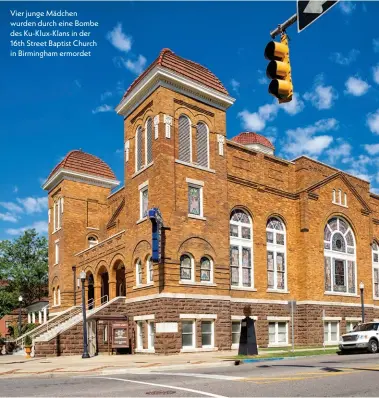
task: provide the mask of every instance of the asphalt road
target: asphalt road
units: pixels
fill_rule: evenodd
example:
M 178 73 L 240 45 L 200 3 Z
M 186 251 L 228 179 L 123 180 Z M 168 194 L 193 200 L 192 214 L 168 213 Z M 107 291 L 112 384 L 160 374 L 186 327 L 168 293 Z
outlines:
M 379 396 L 379 354 L 360 354 L 344 356 L 330 355 L 296 359 L 244 364 L 236 366 L 199 367 L 188 370 L 166 371 L 147 371 L 123 374 L 106 374 L 95 376 L 82 375 L 78 376 L 31 377 L 0 379 L 0 396 L 50 396 L 61 397 L 84 396 L 128 396 L 137 397 L 158 396 L 205 397 L 298 396 Z

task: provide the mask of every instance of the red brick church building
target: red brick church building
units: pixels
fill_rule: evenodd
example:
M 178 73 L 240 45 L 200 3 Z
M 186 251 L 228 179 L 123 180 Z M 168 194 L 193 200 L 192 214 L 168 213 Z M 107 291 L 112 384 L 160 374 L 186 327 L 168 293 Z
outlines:
M 370 192 L 370 183 L 305 156 L 290 161 L 277 157 L 270 140 L 253 132 L 245 132 L 227 139 L 226 123 L 227 109 L 235 102 L 219 79 L 206 68 L 164 49 L 157 58 L 129 87 L 115 111 L 124 119 L 124 157 L 125 179 L 122 187 L 110 167 L 96 156 L 77 150 L 68 153 L 50 174 L 44 185 L 49 197 L 49 274 L 50 314 L 58 315 L 80 301 L 81 292 L 74 282 L 82 269 L 87 273 L 86 297 L 96 307 L 107 301 L 122 302 L 122 310 L 128 318 L 131 341 L 134 352 L 163 353 L 228 349 L 238 346 L 241 319 L 246 305 L 255 319 L 259 346 L 283 346 L 291 344 L 289 300 L 297 300 L 295 319 L 295 345 L 338 345 L 339 336 L 360 320 L 361 314 L 359 283 L 363 281 L 366 320 L 379 319 L 379 250 L 376 241 L 379 236 L 379 197 Z M 159 209 L 164 225 L 153 243 L 151 209 Z

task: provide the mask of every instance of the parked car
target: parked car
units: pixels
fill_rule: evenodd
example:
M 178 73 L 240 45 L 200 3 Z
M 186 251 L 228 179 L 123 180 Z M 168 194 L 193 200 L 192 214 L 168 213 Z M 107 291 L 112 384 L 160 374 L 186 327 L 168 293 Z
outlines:
M 339 343 L 339 348 L 341 353 L 345 353 L 351 350 L 367 350 L 372 353 L 377 353 L 379 350 L 379 323 L 375 322 L 369 322 L 357 325 L 353 330 L 348 333 L 341 336 Z

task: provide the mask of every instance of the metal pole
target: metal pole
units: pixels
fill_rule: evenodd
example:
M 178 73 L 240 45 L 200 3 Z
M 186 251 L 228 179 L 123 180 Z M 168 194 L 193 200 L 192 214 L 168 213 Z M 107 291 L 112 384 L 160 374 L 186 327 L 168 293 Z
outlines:
M 21 335 L 22 323 L 21 306 L 21 302 L 22 303 L 20 300 L 19 305 L 20 303 L 19 308 L 19 315 L 18 324 L 19 322 L 18 329 L 19 332 L 18 337 L 22 336 Z
M 291 321 L 292 337 L 292 352 L 294 352 L 294 302 L 292 299 L 291 304 Z
M 277 25 L 279 26 L 271 32 L 270 33 L 271 37 L 274 38 L 278 35 L 282 33 L 287 28 L 293 24 L 297 21 L 297 14 L 295 14 L 292 16 L 282 24 L 281 25 Z
M 73 274 L 73 283 L 74 295 L 74 299 L 73 302 L 75 307 L 76 303 L 76 266 L 74 266 L 76 265 L 72 266 Z
M 82 358 L 90 358 L 88 351 L 87 342 L 87 333 L 86 316 L 86 312 L 85 293 L 85 280 L 82 280 L 82 303 L 83 323 L 83 351 Z
M 362 319 L 362 323 L 366 322 L 365 321 L 364 304 L 364 289 L 362 288 L 360 289 L 361 293 L 361 303 Z

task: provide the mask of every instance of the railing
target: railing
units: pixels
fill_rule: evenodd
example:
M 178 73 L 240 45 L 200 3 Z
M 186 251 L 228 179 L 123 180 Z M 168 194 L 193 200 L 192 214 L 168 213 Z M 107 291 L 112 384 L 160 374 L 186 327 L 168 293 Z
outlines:
M 100 302 L 100 306 L 108 302 L 109 300 L 109 296 L 107 295 L 105 295 L 95 300 L 94 298 L 88 300 L 87 307 L 88 310 L 91 310 L 97 307 L 96 304 L 98 302 Z
M 15 343 L 24 347 L 24 341 L 26 336 L 30 336 L 32 340 L 36 337 L 48 331 L 78 314 L 81 313 L 82 310 L 80 306 L 76 306 L 70 308 L 43 324 L 42 324 L 26 333 L 16 339 L 15 338 Z

